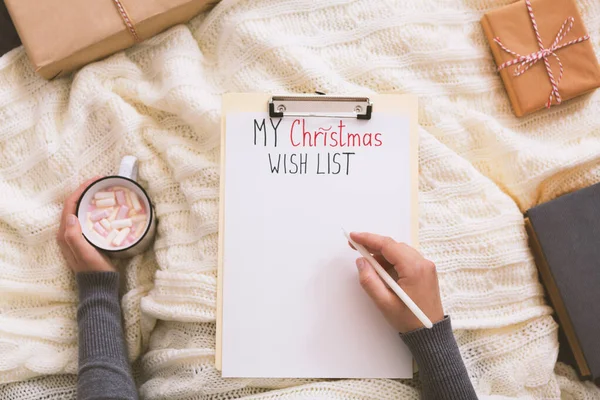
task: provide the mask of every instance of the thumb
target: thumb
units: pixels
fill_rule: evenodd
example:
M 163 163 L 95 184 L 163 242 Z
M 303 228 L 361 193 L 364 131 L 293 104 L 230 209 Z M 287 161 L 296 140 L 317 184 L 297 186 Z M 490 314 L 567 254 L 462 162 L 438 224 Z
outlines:
M 65 240 L 68 245 L 78 261 L 84 261 L 85 257 L 93 248 L 86 240 L 83 236 L 80 224 L 78 219 L 75 215 L 71 214 L 67 216 L 66 223 L 65 234 Z
M 359 272 L 359 280 L 361 285 L 365 291 L 381 311 L 386 312 L 394 306 L 394 301 L 396 300 L 393 295 L 368 261 L 364 258 L 360 258 L 355 261 Z

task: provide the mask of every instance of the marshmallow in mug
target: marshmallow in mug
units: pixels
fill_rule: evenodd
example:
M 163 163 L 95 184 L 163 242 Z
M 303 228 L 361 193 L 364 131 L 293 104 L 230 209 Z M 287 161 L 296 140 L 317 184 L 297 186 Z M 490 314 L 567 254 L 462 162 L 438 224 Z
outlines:
M 121 186 L 111 186 L 100 190 L 92 195 L 85 211 L 87 217 L 86 228 L 96 245 L 111 250 L 129 246 L 137 242 L 144 233 L 148 223 L 148 214 L 143 203 L 133 191 Z

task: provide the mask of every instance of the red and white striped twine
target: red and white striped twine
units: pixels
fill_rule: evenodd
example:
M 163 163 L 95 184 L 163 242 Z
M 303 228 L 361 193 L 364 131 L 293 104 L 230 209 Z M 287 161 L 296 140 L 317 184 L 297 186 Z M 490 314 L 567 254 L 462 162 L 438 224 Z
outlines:
M 120 0 L 113 0 L 113 1 L 119 12 L 126 27 L 136 43 L 141 42 L 141 40 L 136 31 L 133 23 L 125 9 Z
M 525 1 L 540 50 L 527 55 L 521 55 L 509 49 L 501 43 L 499 37 L 494 38 L 494 41 L 506 52 L 517 57 L 504 63 L 498 67 L 498 71 L 513 65 L 519 64 L 515 70 L 513 75 L 518 76 L 523 74 L 537 62 L 543 59 L 550 82 L 552 87 L 546 107 L 549 108 L 552 104 L 552 99 L 555 98 L 558 105 L 562 100 L 558 88 L 558 84 L 562 78 L 563 74 L 563 66 L 558 56 L 555 52 L 560 49 L 568 46 L 588 40 L 591 36 L 585 35 L 560 45 L 559 44 L 565 37 L 572 28 L 575 21 L 573 17 L 568 17 L 561 26 L 553 43 L 549 48 L 544 48 L 543 42 L 539 33 L 537 23 L 533 11 L 530 0 Z M 558 63 L 560 70 L 558 80 L 555 80 L 548 58 L 553 55 Z

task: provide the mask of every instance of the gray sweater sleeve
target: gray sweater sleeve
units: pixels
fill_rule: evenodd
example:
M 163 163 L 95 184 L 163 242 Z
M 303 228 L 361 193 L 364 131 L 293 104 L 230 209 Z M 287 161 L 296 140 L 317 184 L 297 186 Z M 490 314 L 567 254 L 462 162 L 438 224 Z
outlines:
M 77 315 L 79 330 L 79 362 L 77 398 L 81 400 L 100 399 L 138 399 L 136 387 L 129 366 L 122 328 L 121 317 L 121 311 L 118 294 L 119 282 L 119 275 L 115 272 L 91 272 L 89 273 L 78 273 L 76 277 L 79 289 L 79 304 Z
M 435 323 L 431 329 L 422 328 L 400 335 L 403 340 L 410 350 L 419 368 L 419 374 L 422 385 L 422 400 L 465 400 L 478 399 L 475 392 L 462 359 L 452 331 L 450 318 L 446 316 L 443 320 Z
M 123 336 L 121 320 L 121 312 L 118 295 L 119 279 L 118 273 L 112 272 L 77 273 L 80 302 L 77 315 L 79 328 L 79 357 L 78 390 L 77 396 L 79 400 L 104 399 L 138 399 L 137 391 L 131 373 Z M 429 329 L 423 328 L 400 335 L 409 348 L 419 367 L 423 391 L 422 396 L 423 400 L 466 400 L 477 399 L 452 332 L 450 318 L 446 317 Z

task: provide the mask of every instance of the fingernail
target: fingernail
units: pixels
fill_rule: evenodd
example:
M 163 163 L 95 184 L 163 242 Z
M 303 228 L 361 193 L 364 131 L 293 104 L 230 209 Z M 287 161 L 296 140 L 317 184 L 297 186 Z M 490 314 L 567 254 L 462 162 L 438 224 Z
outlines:
M 364 258 L 358 258 L 356 261 L 356 265 L 358 270 L 361 271 L 366 267 Z
M 72 226 L 76 225 L 77 221 L 77 217 L 74 215 L 68 215 L 67 220 L 67 224 L 68 226 Z

